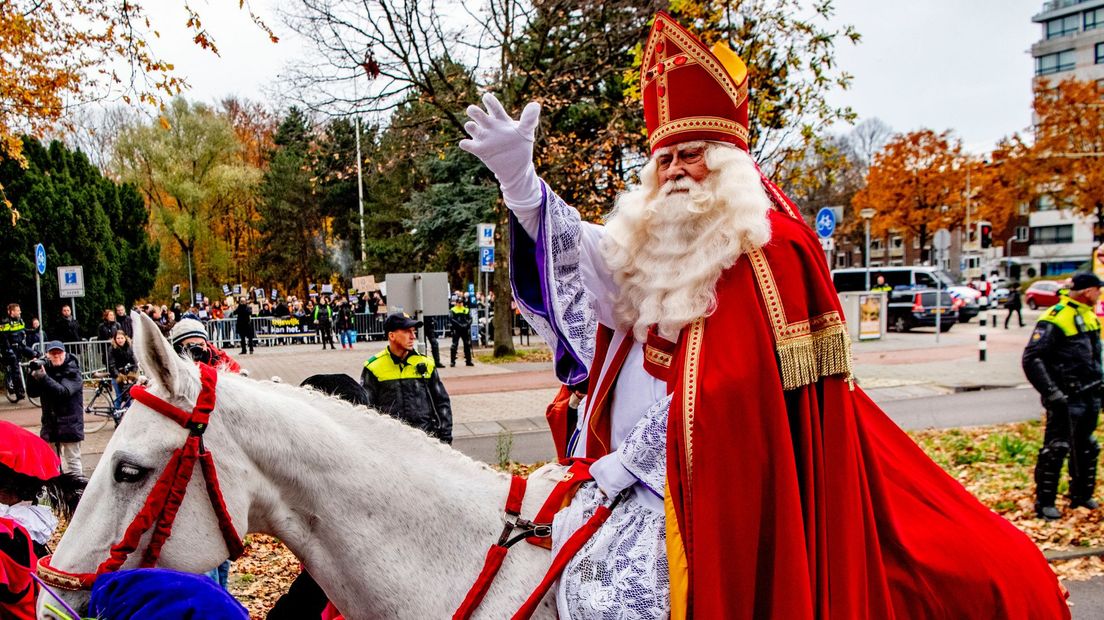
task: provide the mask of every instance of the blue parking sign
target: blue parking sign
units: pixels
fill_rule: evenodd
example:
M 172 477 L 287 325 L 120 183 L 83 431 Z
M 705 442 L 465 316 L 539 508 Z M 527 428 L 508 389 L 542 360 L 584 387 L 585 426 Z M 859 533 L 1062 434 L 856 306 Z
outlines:
M 480 250 L 480 271 L 485 272 L 493 272 L 494 270 L 495 255 L 493 247 L 482 247 Z

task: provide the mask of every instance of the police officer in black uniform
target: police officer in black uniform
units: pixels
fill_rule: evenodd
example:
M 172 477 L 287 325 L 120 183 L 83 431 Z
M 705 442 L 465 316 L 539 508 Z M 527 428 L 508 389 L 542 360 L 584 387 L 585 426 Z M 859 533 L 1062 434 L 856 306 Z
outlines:
M 474 366 L 472 360 L 471 335 L 472 315 L 462 296 L 457 296 L 453 300 L 454 304 L 450 310 L 450 324 L 452 336 L 450 367 L 455 367 L 457 357 L 458 343 L 462 340 L 465 360 L 467 366 Z
M 1101 406 L 1102 380 L 1100 324 L 1094 310 L 1100 294 L 1101 281 L 1095 274 L 1078 274 L 1073 278 L 1069 293 L 1040 317 L 1023 354 L 1022 363 L 1026 376 L 1041 395 L 1047 414 L 1044 442 L 1039 452 L 1035 470 L 1036 496 L 1035 510 L 1038 516 L 1051 520 L 1062 517 L 1055 503 L 1062 465 L 1068 455 L 1070 476 L 1070 506 L 1094 509 L 1100 506 L 1093 497 L 1099 445 L 1093 435 Z
M 451 444 L 453 424 L 450 399 L 432 360 L 417 353 L 414 348 L 417 338 L 416 329 L 424 325 L 400 312 L 388 316 L 384 322 L 388 343 L 388 347 L 367 360 L 361 375 L 361 382 L 368 395 L 371 406 L 431 435 Z
M 3 359 L 4 371 L 12 376 L 21 371 L 19 364 L 22 360 L 36 357 L 36 352 L 26 343 L 26 327 L 21 316 L 21 306 L 15 302 L 7 305 L 7 314 L 0 323 L 0 355 Z M 13 382 L 16 392 L 16 401 L 21 400 L 25 395 L 23 382 L 18 380 Z

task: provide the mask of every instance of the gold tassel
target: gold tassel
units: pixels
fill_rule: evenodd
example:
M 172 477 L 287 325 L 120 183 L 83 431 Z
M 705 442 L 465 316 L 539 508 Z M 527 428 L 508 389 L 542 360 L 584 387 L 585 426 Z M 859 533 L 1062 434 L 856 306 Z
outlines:
M 778 345 L 777 349 L 784 390 L 790 390 L 813 383 L 823 377 L 843 374 L 848 381 L 852 381 L 851 344 L 850 339 L 843 325 L 834 325 L 810 335 L 801 337 Z

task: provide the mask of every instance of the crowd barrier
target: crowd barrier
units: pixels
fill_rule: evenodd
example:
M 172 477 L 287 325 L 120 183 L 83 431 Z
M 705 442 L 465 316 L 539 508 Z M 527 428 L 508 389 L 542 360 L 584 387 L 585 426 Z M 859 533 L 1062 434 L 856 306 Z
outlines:
M 312 326 L 294 318 L 254 317 L 251 319 L 257 338 L 257 346 L 272 346 L 297 343 L 316 343 L 317 332 Z M 93 373 L 107 370 L 111 342 L 106 339 L 63 343 L 67 352 L 79 359 L 83 376 L 87 378 Z M 239 345 L 235 319 L 209 320 L 206 325 L 210 340 L 219 348 Z M 355 314 L 355 326 L 359 341 L 386 340 L 383 328 L 384 315 Z M 439 339 L 445 339 L 449 329 L 449 316 L 436 314 L 425 319 L 433 328 Z M 528 336 L 528 325 L 518 317 L 515 328 L 519 327 L 523 338 Z M 339 340 L 335 331 L 334 342 Z
M 112 344 L 107 340 L 89 340 L 85 341 L 63 343 L 66 351 L 78 359 L 83 376 L 87 378 L 94 372 L 106 371 L 108 364 L 108 353 Z
M 287 344 L 316 343 L 318 334 L 313 324 L 294 317 L 252 317 L 251 319 L 258 346 L 273 346 Z M 239 341 L 237 330 L 237 318 L 208 320 L 206 326 L 210 340 L 219 348 L 238 345 Z M 383 328 L 384 315 L 355 314 L 354 325 L 359 341 L 385 340 Z M 426 321 L 432 325 L 439 338 L 443 338 L 448 327 L 448 316 L 427 316 Z M 338 342 L 338 334 L 334 331 L 334 341 Z

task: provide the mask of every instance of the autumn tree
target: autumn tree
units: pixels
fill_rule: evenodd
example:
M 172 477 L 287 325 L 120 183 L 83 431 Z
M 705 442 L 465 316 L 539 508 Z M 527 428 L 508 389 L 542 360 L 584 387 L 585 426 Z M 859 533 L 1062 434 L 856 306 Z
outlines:
M 1097 82 L 1070 79 L 1054 85 L 1042 80 L 1036 84 L 1033 107 L 1035 116 L 1033 142 L 1021 150 L 1029 157 L 1030 165 L 1023 168 L 1040 192 L 1051 194 L 1057 202 L 1069 205 L 1076 213 L 1096 218 L 1095 238 L 1098 243 L 1104 242 L 1104 92 Z M 1012 143 L 1025 143 L 1018 137 L 1013 137 Z
M 160 122 L 134 125 L 120 133 L 116 146 L 120 176 L 138 187 L 152 211 L 154 235 L 163 239 L 158 287 L 165 294 L 173 283 L 186 282 L 193 299 L 198 286 L 208 290 L 219 286 L 237 273 L 226 244 L 212 223 L 232 212 L 235 204 L 252 199 L 262 172 L 242 159 L 242 146 L 229 120 L 211 107 L 177 98 L 167 108 Z
M 174 74 L 172 64 L 154 53 L 150 41 L 160 36 L 155 24 L 151 23 L 141 1 L 83 0 L 76 2 L 57 0 L 4 0 L 0 5 L 0 159 L 8 157 L 25 164 L 19 135 L 24 133 L 40 137 L 53 128 L 73 128 L 71 111 L 86 103 L 118 100 L 128 104 L 160 105 L 163 97 L 178 95 L 187 84 Z M 196 44 L 217 54 L 217 44 L 203 25 L 202 16 L 186 0 L 182 3 L 188 16 L 184 25 Z M 274 43 L 279 39 L 245 1 L 238 5 Z M 12 210 L 11 204 L 0 184 L 0 203 Z M 18 211 L 12 209 L 13 225 L 18 218 Z
M 230 280 L 241 283 L 258 281 L 258 262 L 262 241 L 258 232 L 257 225 L 261 218 L 259 210 L 260 197 L 254 192 L 242 192 L 237 199 L 225 202 L 225 215 L 212 223 L 216 233 L 225 242 L 231 265 Z M 264 104 L 232 97 L 221 101 L 221 111 L 229 122 L 241 147 L 240 158 L 246 166 L 259 170 L 267 170 L 274 146 L 274 137 L 279 119 Z
M 862 209 L 873 208 L 877 214 L 871 222 L 871 232 L 875 235 L 884 235 L 890 231 L 906 232 L 911 237 L 918 237 L 921 249 L 925 247 L 931 234 L 937 229 L 962 225 L 965 215 L 963 166 L 964 159 L 960 141 L 948 132 L 936 133 L 931 130 L 921 130 L 895 136 L 875 157 L 866 178 L 866 186 L 854 196 L 852 205 L 856 218 Z

